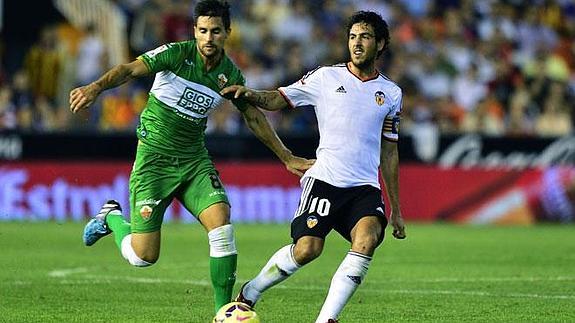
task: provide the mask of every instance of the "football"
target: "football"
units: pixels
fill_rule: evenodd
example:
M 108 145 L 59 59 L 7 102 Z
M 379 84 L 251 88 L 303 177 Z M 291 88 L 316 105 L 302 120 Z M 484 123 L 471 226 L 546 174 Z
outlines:
M 214 318 L 212 323 L 234 323 L 238 322 L 247 323 L 260 323 L 260 319 L 256 312 L 252 310 L 249 306 L 243 303 L 239 302 L 231 302 L 221 307 Z

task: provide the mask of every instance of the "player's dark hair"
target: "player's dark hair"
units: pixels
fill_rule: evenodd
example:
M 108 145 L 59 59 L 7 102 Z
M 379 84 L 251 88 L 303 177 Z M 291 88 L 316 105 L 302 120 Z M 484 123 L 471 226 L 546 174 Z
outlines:
M 357 23 L 365 23 L 369 25 L 373 28 L 375 34 L 375 38 L 377 42 L 384 40 L 384 47 L 377 54 L 377 59 L 388 48 L 390 41 L 390 37 L 388 25 L 386 21 L 378 14 L 374 12 L 370 11 L 358 11 L 349 18 L 346 26 L 348 39 L 352 26 Z
M 230 6 L 226 1 L 210 0 L 203 0 L 198 2 L 194 10 L 194 24 L 196 24 L 200 16 L 221 17 L 223 23 L 226 30 L 229 30 L 231 22 L 230 19 Z

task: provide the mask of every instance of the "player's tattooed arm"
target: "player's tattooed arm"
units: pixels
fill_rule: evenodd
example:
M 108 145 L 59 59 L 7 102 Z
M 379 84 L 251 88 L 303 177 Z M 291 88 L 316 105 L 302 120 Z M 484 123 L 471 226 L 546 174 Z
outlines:
M 220 93 L 223 96 L 230 99 L 245 99 L 249 103 L 269 111 L 276 111 L 289 106 L 288 103 L 280 93 L 279 91 L 275 90 L 271 91 L 251 89 L 247 87 L 239 85 L 233 85 L 223 89 Z
M 108 71 L 97 80 L 87 85 L 73 89 L 70 93 L 69 104 L 70 102 L 70 110 L 74 113 L 87 108 L 93 103 L 101 92 L 107 89 L 113 88 L 125 83 L 134 78 L 146 75 L 150 72 L 146 64 L 138 59 L 130 63 L 117 65 Z

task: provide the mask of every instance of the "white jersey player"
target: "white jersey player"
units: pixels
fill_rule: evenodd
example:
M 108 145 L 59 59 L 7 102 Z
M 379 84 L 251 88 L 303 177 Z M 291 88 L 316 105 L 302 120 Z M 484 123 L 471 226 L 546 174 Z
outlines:
M 316 152 L 317 161 L 305 174 L 302 181 L 309 177 L 318 179 L 337 187 L 344 188 L 365 185 L 370 185 L 380 189 L 378 178 L 378 168 L 380 161 L 380 148 L 382 137 L 382 127 L 385 123 L 383 134 L 384 140 L 397 141 L 401 107 L 402 92 L 398 86 L 383 75 L 376 72 L 373 77 L 362 79 L 351 70 L 348 63 L 325 67 L 320 67 L 308 73 L 299 81 L 287 87 L 280 87 L 279 91 L 292 107 L 313 107 L 316 113 L 320 135 L 320 141 Z
M 238 99 L 243 99 L 266 110 L 277 110 L 289 106 L 296 108 L 315 108 L 320 136 L 316 163 L 303 175 L 300 203 L 291 225 L 292 244 L 283 247 L 274 254 L 258 275 L 243 286 L 236 300 L 253 306 L 264 291 L 284 280 L 304 265 L 317 258 L 322 252 L 326 236 L 333 228 L 351 243 L 351 248 L 333 277 L 328 295 L 315 323 L 337 322 L 337 317 L 365 276 L 375 250 L 383 240 L 387 220 L 378 178 L 378 167 L 385 182 L 391 210 L 390 221 L 393 228 L 393 236 L 399 239 L 405 238 L 405 229 L 399 205 L 398 188 L 398 160 L 397 143 L 402 100 L 401 89 L 375 69 L 375 61 L 389 43 L 389 31 L 386 23 L 377 13 L 360 11 L 352 16 L 347 24 L 348 44 L 351 61 L 345 64 L 317 68 L 292 85 L 280 88 L 276 91 L 257 91 L 241 86 L 232 86 L 223 90 L 221 94 Z

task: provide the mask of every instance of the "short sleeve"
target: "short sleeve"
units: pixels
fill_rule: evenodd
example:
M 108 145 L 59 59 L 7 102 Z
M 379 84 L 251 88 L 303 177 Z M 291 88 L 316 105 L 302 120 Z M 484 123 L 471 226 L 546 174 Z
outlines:
M 155 49 L 149 51 L 139 56 L 138 59 L 141 59 L 148 67 L 152 73 L 156 73 L 165 70 L 169 70 L 172 64 L 179 61 L 178 58 L 181 53 L 180 47 L 173 43 L 171 44 L 165 44 Z
M 398 89 L 396 96 L 394 99 L 394 104 L 385 118 L 384 122 L 383 131 L 383 138 L 389 141 L 397 142 L 399 138 L 400 121 L 401 117 L 402 109 L 402 93 L 401 89 Z
M 278 90 L 287 101 L 291 107 L 303 107 L 316 106 L 321 94 L 322 74 L 322 70 L 320 66 L 305 75 L 298 81 L 288 86 L 279 88 Z

